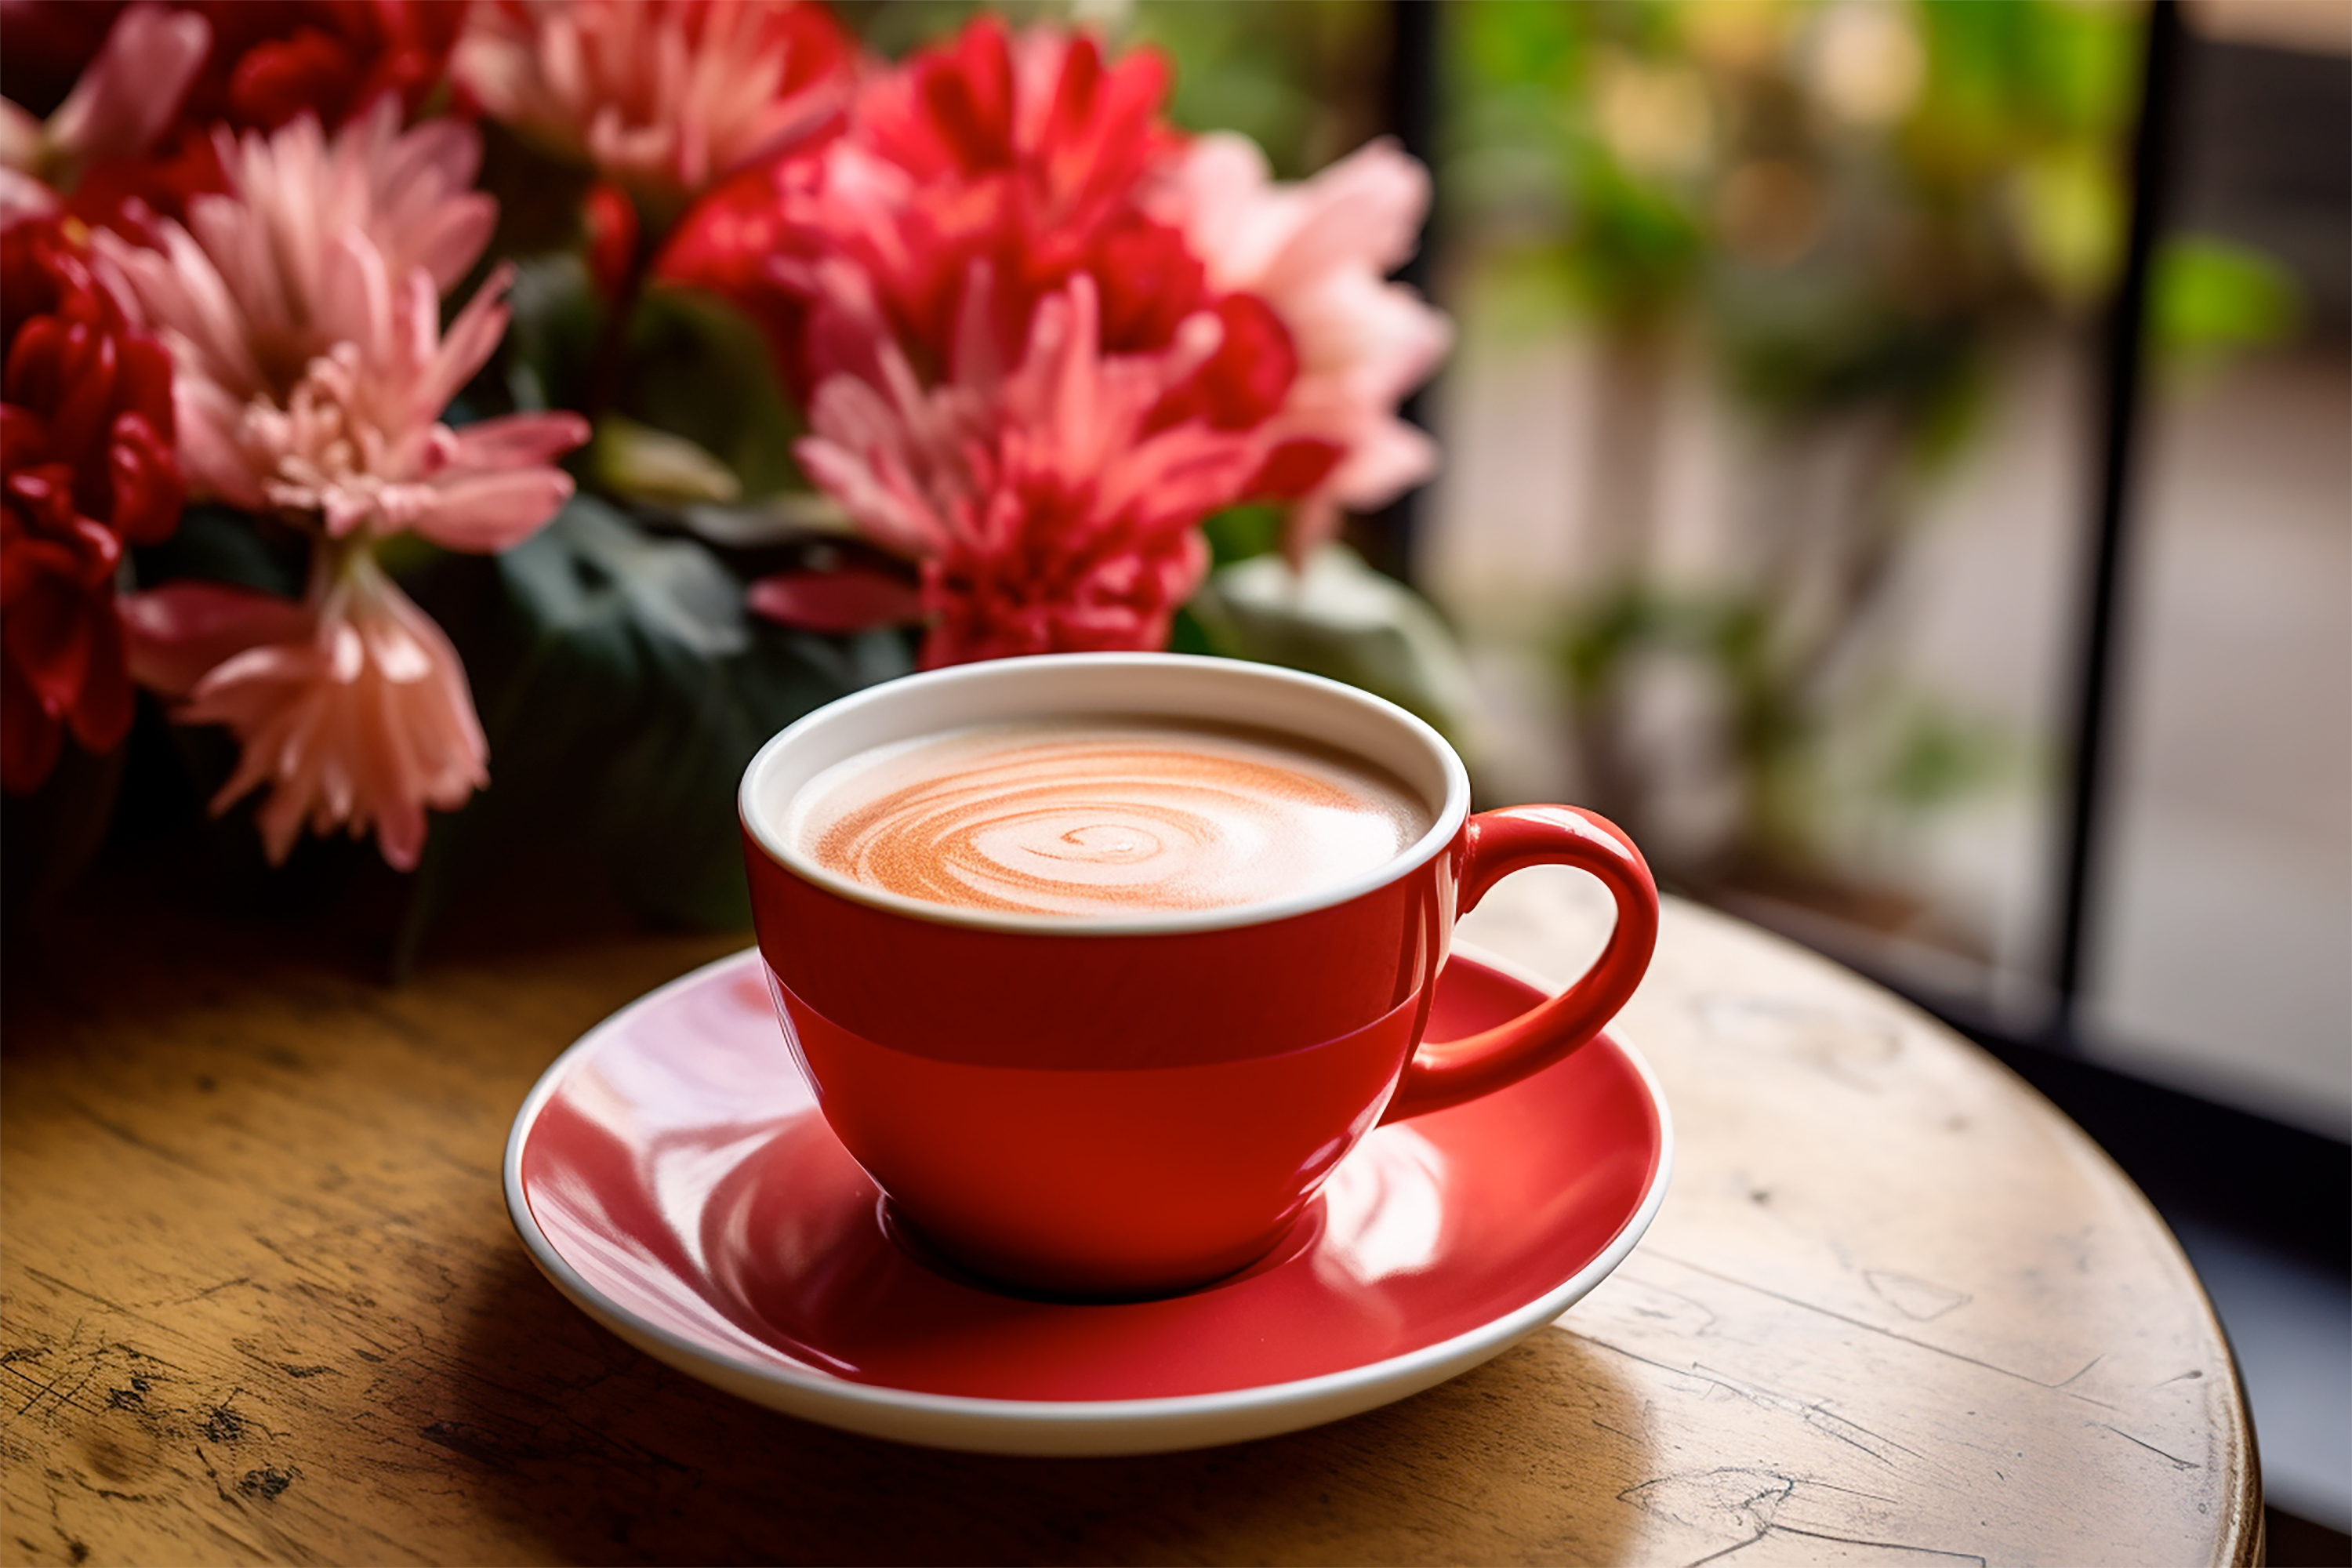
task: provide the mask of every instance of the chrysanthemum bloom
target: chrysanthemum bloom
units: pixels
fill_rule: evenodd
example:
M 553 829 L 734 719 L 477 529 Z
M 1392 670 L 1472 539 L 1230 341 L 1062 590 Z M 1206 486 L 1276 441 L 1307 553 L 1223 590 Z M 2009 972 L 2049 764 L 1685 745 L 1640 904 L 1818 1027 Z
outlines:
M 1208 309 L 1226 328 L 1220 352 L 1155 416 L 1155 425 L 1195 416 L 1232 430 L 1278 419 L 1268 464 L 1249 494 L 1307 500 L 1314 533 L 1328 534 L 1339 504 L 1375 505 L 1426 473 L 1433 453 L 1425 437 L 1393 417 L 1396 401 L 1425 374 L 1446 342 L 1444 320 L 1381 275 L 1410 253 L 1428 194 L 1425 173 L 1381 142 L 1300 187 L 1271 186 L 1254 148 L 1241 138 L 1213 138 L 1192 147 L 1160 119 L 1166 68 L 1147 49 L 1107 62 L 1092 38 L 1041 26 L 1011 36 L 995 18 L 979 18 L 951 43 L 919 54 L 863 87 L 847 132 L 809 156 L 782 162 L 725 185 L 695 208 L 662 260 L 665 276 L 715 289 L 766 327 L 789 381 L 806 388 L 829 372 L 805 331 L 831 267 L 847 261 L 866 275 L 889 328 L 920 374 L 936 378 L 950 357 L 970 275 L 983 264 L 993 280 L 989 337 L 1004 361 L 1022 353 L 1036 302 L 1082 274 L 1095 284 L 1105 352 L 1137 354 L 1166 348 L 1181 321 Z M 1202 210 L 1229 196 L 1234 212 Z M 1255 161 L 1235 168 L 1234 146 Z
M 756 0 L 494 0 L 475 6 L 451 61 L 455 79 L 491 115 L 558 153 L 589 164 L 629 190 L 664 224 L 694 195 L 713 182 L 818 132 L 837 116 L 849 95 L 850 55 L 846 40 L 821 5 Z
M 1243 136 L 1213 133 L 1193 142 L 1150 200 L 1153 211 L 1181 227 L 1214 289 L 1264 299 L 1281 320 L 1297 349 L 1298 371 L 1276 421 L 1284 438 L 1321 440 L 1336 449 L 1337 458 L 1319 479 L 1294 468 L 1290 489 L 1271 482 L 1265 492 L 1298 499 L 1287 543 L 1296 560 L 1337 531 L 1339 508 L 1376 508 L 1429 476 L 1435 465 L 1435 447 L 1424 434 L 1396 416 L 1399 403 L 1431 373 L 1450 344 L 1451 325 L 1411 289 L 1384 279 L 1412 253 L 1430 196 L 1427 171 L 1388 142 L 1375 142 L 1302 184 L 1275 184 L 1261 150 Z
M 0 782 L 11 792 L 29 791 L 47 776 L 68 731 L 86 751 L 101 754 L 121 742 L 132 708 L 115 596 L 116 572 L 125 544 L 158 542 L 177 526 L 182 488 L 173 456 L 170 362 L 160 343 L 133 331 L 91 273 L 86 253 L 55 219 L 33 219 L 0 232 L 0 329 L 5 339 L 5 403 L 0 405 Z
M 238 775 L 222 803 L 270 781 L 262 828 L 274 858 L 305 824 L 374 826 L 387 859 L 414 865 L 428 806 L 454 807 L 484 778 L 482 741 L 456 653 L 379 570 L 373 540 L 410 529 L 450 549 L 488 552 L 520 542 L 551 515 L 572 490 L 552 459 L 586 437 L 579 416 L 563 412 L 509 416 L 451 429 L 442 410 L 488 358 L 506 328 L 509 268 L 495 274 L 443 333 L 440 290 L 471 266 L 488 236 L 489 199 L 467 190 L 478 148 L 471 131 L 445 121 L 401 133 L 394 99 L 330 139 L 308 118 L 269 136 L 222 137 L 227 194 L 196 198 L 187 226 L 157 226 L 163 249 L 99 240 L 175 357 L 173 390 L 184 468 L 196 492 L 278 514 L 318 531 L 311 597 L 302 605 L 220 589 L 201 601 L 207 637 L 179 635 L 172 663 L 134 664 L 190 700 L 175 716 L 186 721 L 228 723 L 247 743 Z M 195 591 L 179 584 L 140 597 L 133 621 L 152 648 L 174 636 L 189 618 L 164 616 Z M 242 648 L 199 679 L 187 650 Z
M 1200 272 L 1177 237 L 1139 212 L 1134 199 L 1143 176 L 1181 144 L 1160 113 L 1169 86 L 1166 63 L 1155 51 L 1140 48 L 1108 63 L 1093 37 L 1038 26 L 1010 36 L 997 18 L 982 16 L 950 44 L 916 54 L 902 70 L 875 79 L 860 96 L 851 144 L 903 174 L 910 192 L 884 216 L 876 205 L 866 209 L 894 230 L 861 236 L 887 304 L 920 343 L 943 346 L 961 310 L 971 262 L 986 259 L 993 278 L 997 344 L 1008 360 L 1021 351 L 1035 304 L 1080 270 L 1094 276 L 1107 348 L 1123 352 L 1161 347 L 1199 302 Z
M 412 113 L 444 79 L 447 58 L 462 28 L 467 7 L 439 0 L 370 0 L 362 5 L 341 0 L 201 0 L 196 7 L 211 24 L 214 44 L 181 115 L 182 123 L 259 131 L 276 131 L 308 113 L 331 129 L 341 127 L 389 93 Z
M 805 157 L 782 161 L 733 180 L 693 208 L 659 263 L 663 276 L 718 291 L 766 326 L 795 385 L 813 381 L 797 340 L 819 290 L 817 263 L 846 258 L 866 271 L 893 331 L 924 374 L 937 375 L 947 363 L 972 265 L 985 261 L 994 280 L 991 323 L 998 354 L 1008 363 L 1022 352 L 1037 302 L 1083 271 L 1095 281 L 1106 348 L 1127 353 L 1165 347 L 1179 322 L 1202 305 L 1202 269 L 1175 229 L 1142 212 L 1135 199 L 1147 173 L 1175 152 L 1180 140 L 1158 116 L 1168 86 L 1165 63 L 1148 49 L 1107 63 L 1094 39 L 1040 26 L 1012 36 L 996 17 L 982 16 L 950 43 L 923 50 L 862 86 L 845 134 Z
M 1018 654 L 1165 647 L 1173 613 L 1197 587 L 1208 563 L 1199 520 L 1234 499 L 1265 458 L 1265 443 L 1251 432 L 1220 430 L 1197 418 L 1154 428 L 1150 420 L 1164 398 L 1215 353 L 1222 328 L 1205 312 L 1181 324 L 1168 351 L 1138 356 L 1104 353 L 1096 289 L 1085 275 L 1037 303 L 1024 358 L 1008 374 L 997 372 L 985 325 L 992 304 L 982 269 L 966 302 L 962 352 L 948 384 L 925 389 L 896 343 L 877 336 L 874 379 L 839 373 L 820 384 L 810 414 L 814 433 L 796 447 L 806 471 L 851 511 L 872 540 L 920 563 L 922 605 L 932 624 L 921 657 L 926 668 Z
M 454 810 L 487 782 L 487 748 L 457 655 L 439 627 L 393 584 L 364 548 L 335 547 L 321 552 L 310 595 L 301 604 L 223 584 L 184 580 L 126 599 L 132 670 L 142 682 L 181 700 L 173 716 L 185 723 L 223 723 L 244 743 L 239 766 L 212 804 L 216 812 L 267 785 L 257 822 L 270 861 L 280 864 L 305 826 L 322 836 L 341 826 L 356 838 L 373 829 L 384 859 L 400 869 L 415 868 L 426 837 L 425 806 Z
M 454 549 L 500 549 L 528 536 L 560 506 L 572 487 L 551 459 L 586 438 L 585 422 L 567 412 L 509 415 L 454 430 L 438 420 L 448 402 L 496 348 L 509 315 L 501 299 L 512 272 L 500 268 L 442 334 L 438 297 L 478 256 L 495 216 L 491 198 L 467 189 L 479 152 L 472 131 L 445 121 L 401 132 L 394 101 L 388 100 L 331 140 L 308 118 L 270 135 L 222 142 L 230 192 L 194 199 L 187 229 L 165 220 L 159 251 L 101 236 L 99 242 L 173 353 L 181 455 L 193 489 L 247 510 L 316 516 L 330 535 L 414 530 Z
M 1379 143 L 1301 187 L 1273 186 L 1254 147 L 1239 165 L 1223 138 L 1190 145 L 1160 118 L 1166 70 L 1148 50 L 1107 62 L 1092 39 L 1045 26 L 1013 34 L 988 17 L 866 84 L 843 136 L 723 186 L 692 212 L 661 260 L 664 276 L 716 289 L 762 321 L 790 383 L 814 391 L 808 468 L 884 547 L 923 561 L 928 663 L 1051 647 L 1156 646 L 1205 558 L 1192 527 L 1214 508 L 1251 497 L 1298 500 L 1295 553 L 1336 528 L 1339 505 L 1376 505 L 1428 471 L 1433 449 L 1394 410 L 1444 348 L 1444 320 L 1382 277 L 1409 254 L 1429 192 L 1420 165 Z M 1069 403 L 1012 391 L 1036 383 L 1049 314 L 1057 356 L 1078 300 L 1085 300 L 1087 357 L 1130 399 L 1147 384 L 1153 395 L 1109 421 L 1147 472 L 1163 451 L 1218 452 L 1218 480 L 1145 515 L 1034 462 L 1034 420 L 1073 418 Z M 805 574 L 761 584 L 754 607 L 806 624 L 845 625 L 851 610 L 891 605 L 871 574 L 824 582 Z M 1108 471 L 1125 461 L 1113 443 L 1096 454 Z
M 1315 431 L 1273 439 L 1299 364 L 1286 326 L 1264 299 L 1213 289 L 1181 229 L 1142 205 L 1182 144 L 1160 116 L 1166 69 L 1148 50 L 1108 63 L 1092 39 L 1042 26 L 1015 35 L 983 17 L 952 41 L 867 84 L 843 137 L 725 187 L 696 209 L 663 261 L 666 274 L 716 288 L 763 320 L 793 383 L 814 387 L 809 469 L 883 546 L 922 563 L 928 663 L 1054 648 L 1161 647 L 1175 607 L 1196 587 L 1207 557 L 1196 524 L 1215 508 L 1283 484 L 1301 492 L 1325 477 L 1339 449 Z M 887 611 L 893 596 L 870 573 L 771 578 L 753 594 L 754 608 L 805 625 L 845 625 L 852 611 Z M 1045 366 L 1065 364 L 1117 411 L 1088 424 L 1066 388 L 1046 396 Z M 971 492 L 918 526 L 892 475 L 919 474 L 929 493 Z M 1081 425 L 1095 433 L 1089 469 L 1044 462 Z M 1153 474 L 1164 492 L 1147 503 L 1091 475 Z M 839 433 L 843 447 L 867 463 L 845 463 L 825 443 Z M 906 442 L 872 437 L 887 421 L 907 432 Z

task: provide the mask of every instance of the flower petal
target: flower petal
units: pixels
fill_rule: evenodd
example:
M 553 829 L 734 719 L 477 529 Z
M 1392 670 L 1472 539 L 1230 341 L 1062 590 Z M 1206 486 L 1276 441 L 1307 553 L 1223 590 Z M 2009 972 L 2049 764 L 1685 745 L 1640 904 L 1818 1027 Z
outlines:
M 47 124 L 47 139 L 73 170 L 143 152 L 172 119 L 210 46 L 211 29 L 203 16 L 143 3 L 131 5 L 117 18 L 99 53 Z
M 185 579 L 121 598 L 120 612 L 127 637 L 130 675 L 141 684 L 173 697 L 187 697 L 205 676 L 235 656 L 257 646 L 295 641 L 310 624 L 310 614 L 298 602 L 230 584 Z
M 777 623 L 824 634 L 849 634 L 880 627 L 916 624 L 923 618 L 922 598 L 915 584 L 864 564 L 850 564 L 830 571 L 801 571 L 774 574 L 754 581 L 746 592 L 746 604 L 754 613 Z
M 572 495 L 574 484 L 569 475 L 551 466 L 487 470 L 436 481 L 414 521 L 416 532 L 447 549 L 490 553 L 511 547 L 537 531 Z

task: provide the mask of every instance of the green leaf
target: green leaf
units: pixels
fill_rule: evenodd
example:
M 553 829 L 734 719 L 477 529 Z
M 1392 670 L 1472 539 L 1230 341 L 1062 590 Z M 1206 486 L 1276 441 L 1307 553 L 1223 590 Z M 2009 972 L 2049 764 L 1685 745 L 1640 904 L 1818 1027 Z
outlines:
M 607 414 L 597 421 L 588 460 L 592 478 L 604 491 L 622 498 L 658 504 L 731 503 L 740 500 L 741 483 L 729 468 L 699 445 L 680 436 L 651 427 L 621 415 Z
M 1199 619 L 1189 607 L 1180 608 L 1173 618 L 1167 652 L 1201 656 L 1213 656 L 1218 652 Z
M 512 317 L 503 350 L 509 395 L 518 409 L 538 410 L 566 405 L 585 386 L 605 311 L 579 255 L 568 253 L 521 259 L 508 300 Z
M 677 511 L 676 521 L 692 534 L 722 549 L 744 552 L 818 538 L 863 538 L 857 525 L 837 500 L 820 491 L 783 491 L 749 502 L 727 505 L 693 503 Z
M 669 484 L 663 500 L 712 501 L 809 489 L 790 451 L 803 426 L 777 376 L 765 335 L 755 323 L 712 295 L 656 283 L 645 291 L 631 322 L 618 398 L 624 451 L 604 451 L 610 415 L 600 420 L 594 477 L 623 495 L 652 495 L 646 485 Z M 518 407 L 577 406 L 590 386 L 607 310 L 578 256 L 569 254 L 522 262 L 510 298 L 514 316 L 506 350 L 509 394 Z M 662 455 L 625 449 L 662 436 L 679 443 Z M 632 458 L 646 458 L 667 474 L 646 475 Z M 731 479 L 735 496 L 718 494 Z
M 1284 666 L 1339 679 L 1399 703 L 1452 738 L 1462 736 L 1475 705 L 1473 685 L 1460 649 L 1435 610 L 1404 585 L 1375 572 L 1349 549 L 1333 543 L 1318 552 L 1300 573 L 1277 555 L 1262 556 L 1217 571 L 1188 607 L 1213 651 L 1223 656 Z
M 804 429 L 777 375 L 765 335 L 751 321 L 714 297 L 693 290 L 657 285 L 647 289 L 631 327 L 627 368 L 620 404 L 629 416 L 698 445 L 740 479 L 742 495 L 809 489 L 792 455 L 792 444 Z
M 2185 235 L 2166 240 L 2157 254 L 2150 280 L 2150 329 L 2155 353 L 2172 369 L 2205 369 L 2235 351 L 2275 342 L 2288 336 L 2299 323 L 2301 301 L 2294 279 L 2275 261 L 2257 251 L 2210 237 Z
M 614 508 L 592 498 L 575 498 L 544 530 L 499 558 L 499 569 L 530 625 L 564 629 L 590 626 L 607 617 L 641 629 L 656 645 L 674 644 L 703 658 L 717 658 L 741 652 L 749 646 L 749 624 L 739 584 L 709 551 L 693 542 L 651 536 Z
M 761 743 L 816 706 L 912 668 L 908 643 L 888 632 L 835 638 L 769 626 L 744 614 L 741 584 L 700 541 L 653 536 L 621 510 L 582 496 L 532 539 L 496 559 L 474 616 L 452 615 L 453 629 L 463 626 L 490 748 L 491 785 L 454 819 L 437 825 L 406 945 L 412 949 L 439 904 L 525 839 L 571 841 L 600 858 L 630 906 L 658 925 L 740 930 L 750 920 L 733 799 L 743 769 Z
M 1283 508 L 1255 502 L 1229 508 L 1210 516 L 1202 525 L 1215 565 L 1221 567 L 1276 552 L 1280 546 L 1286 514 Z

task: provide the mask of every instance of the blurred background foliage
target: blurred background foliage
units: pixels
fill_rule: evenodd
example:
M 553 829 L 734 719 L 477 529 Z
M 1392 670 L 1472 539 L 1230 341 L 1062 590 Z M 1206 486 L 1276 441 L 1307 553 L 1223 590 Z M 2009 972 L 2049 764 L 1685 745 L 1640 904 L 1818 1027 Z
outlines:
M 2125 227 L 2121 154 L 2137 105 L 2139 11 L 2063 0 L 1987 0 L 1953 5 L 1897 0 L 1594 0 L 1570 5 L 1465 0 L 1445 9 L 1453 29 L 1443 189 L 1450 217 L 1475 237 L 1492 282 L 1522 289 L 1528 309 L 1574 311 L 1614 332 L 1643 331 L 1685 316 L 1706 321 L 1737 386 L 1759 407 L 1797 416 L 1886 398 L 1933 407 L 1949 402 L 1972 345 L 1997 346 L 2000 329 L 2096 307 L 2114 280 Z M 2164 347 L 2205 349 L 2273 337 L 2283 330 L 2284 275 L 2257 253 L 2215 240 L 2176 239 L 2161 282 Z
M 1441 190 L 1459 282 L 1512 332 L 1587 331 L 1599 355 L 1588 489 L 1584 591 L 1562 610 L 1559 660 L 1572 707 L 1577 769 L 1586 797 L 1646 835 L 1685 884 L 1759 882 L 1807 902 L 1843 903 L 1820 843 L 1823 816 L 1854 805 L 1824 773 L 1829 701 L 1897 567 L 1920 495 L 1979 429 L 1990 376 L 2021 339 L 2089 326 L 2116 281 L 2126 221 L 2124 166 L 2139 88 L 2139 9 L 2058 0 L 1591 0 L 1574 5 L 1465 0 L 1449 7 Z M 1695 355 L 1755 428 L 1764 465 L 1841 447 L 1842 493 L 1799 518 L 1752 513 L 1713 573 L 1665 573 L 1654 564 L 1671 383 Z M 2169 240 L 2155 271 L 2158 359 L 2186 370 L 2292 329 L 2294 286 L 2264 256 L 2211 237 Z M 1931 811 L 1997 774 L 2027 748 L 1916 692 L 1876 682 L 1875 754 L 1859 769 L 1877 810 Z M 1676 748 L 1711 760 L 1738 805 L 1711 833 L 1677 833 L 1649 818 L 1661 784 L 1640 743 L 1642 694 L 1664 665 L 1705 689 L 1681 721 L 1710 731 Z

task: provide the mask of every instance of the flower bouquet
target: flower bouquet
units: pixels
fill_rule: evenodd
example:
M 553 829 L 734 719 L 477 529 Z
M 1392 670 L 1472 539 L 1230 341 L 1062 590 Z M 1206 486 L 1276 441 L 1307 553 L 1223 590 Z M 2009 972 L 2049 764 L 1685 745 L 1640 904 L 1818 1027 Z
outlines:
M 9 5 L 0 136 L 0 313 L 5 313 L 5 507 L 0 522 L 0 772 L 13 795 L 42 789 L 66 752 L 112 753 L 132 727 L 134 686 L 153 692 L 216 815 L 238 808 L 273 865 L 311 836 L 369 837 L 392 867 L 420 872 L 410 933 L 508 841 L 540 831 L 591 846 L 647 916 L 706 925 L 744 920 L 730 798 L 743 763 L 765 737 L 824 700 L 911 668 L 1018 654 L 1181 646 L 1346 668 L 1349 658 L 1267 607 L 1323 574 L 1342 510 L 1379 506 L 1431 472 L 1434 449 L 1396 410 L 1445 350 L 1445 321 L 1386 275 L 1410 255 L 1429 195 L 1422 166 L 1377 142 L 1299 184 L 1277 183 L 1247 139 L 1180 132 L 1167 120 L 1168 62 L 1049 26 L 1013 31 L 988 16 L 895 64 L 868 57 L 818 5 L 720 0 L 478 0 L 474 4 L 35 4 Z M 1244 539 L 1243 516 L 1275 559 L 1211 590 L 1212 534 Z

